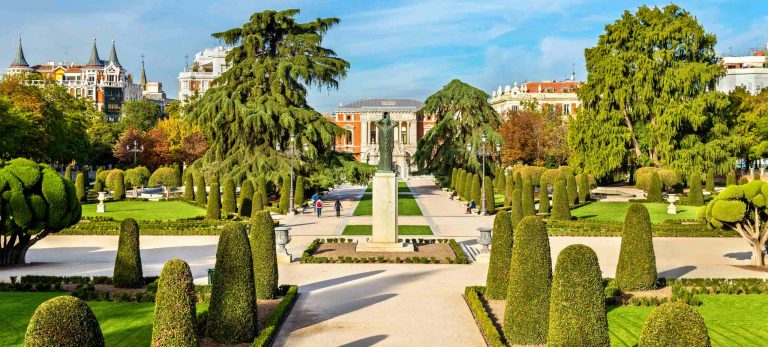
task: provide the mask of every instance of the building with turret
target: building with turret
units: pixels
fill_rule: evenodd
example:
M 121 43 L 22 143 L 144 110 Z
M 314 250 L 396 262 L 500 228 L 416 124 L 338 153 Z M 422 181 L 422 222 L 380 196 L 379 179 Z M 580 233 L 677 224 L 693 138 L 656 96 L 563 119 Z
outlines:
M 137 100 L 142 98 L 142 87 L 138 84 L 134 84 L 131 76 L 118 60 L 114 41 L 113 41 L 108 60 L 104 60 L 100 58 L 95 39 L 93 41 L 90 57 L 84 65 L 65 61 L 59 62 L 49 61 L 39 65 L 29 65 L 24 54 L 21 39 L 19 39 L 15 57 L 6 71 L 9 76 L 22 74 L 27 75 L 28 79 L 27 83 L 34 85 L 44 85 L 50 83 L 55 83 L 66 87 L 74 97 L 90 99 L 98 109 L 106 114 L 109 120 L 114 121 L 119 120 L 121 108 L 124 102 L 130 100 Z

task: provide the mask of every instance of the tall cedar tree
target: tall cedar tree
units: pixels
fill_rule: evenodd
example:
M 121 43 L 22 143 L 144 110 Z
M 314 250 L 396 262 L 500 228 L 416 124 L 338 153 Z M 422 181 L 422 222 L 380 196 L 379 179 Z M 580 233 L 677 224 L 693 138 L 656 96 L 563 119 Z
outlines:
M 196 187 L 195 192 L 195 204 L 202 207 L 207 205 L 207 199 L 206 184 L 204 176 L 201 172 L 195 178 Z
M 332 140 L 345 131 L 310 107 L 306 99 L 308 87 L 337 88 L 340 79 L 346 75 L 350 63 L 338 57 L 334 51 L 321 46 L 324 34 L 339 22 L 339 18 L 319 18 L 302 24 L 293 18 L 299 14 L 298 8 L 281 11 L 266 11 L 255 13 L 240 27 L 212 34 L 214 38 L 233 48 L 227 53 L 226 60 L 230 68 L 212 82 L 216 86 L 188 106 L 188 117 L 209 136 L 210 148 L 200 161 L 203 166 L 217 164 L 221 173 L 236 177 L 242 177 L 249 173 L 285 172 L 290 166 L 290 158 L 275 155 L 274 143 L 279 143 L 289 149 L 290 135 L 295 134 L 297 143 L 309 144 L 311 153 L 332 152 Z
M 648 290 L 655 288 L 657 280 L 657 273 L 650 216 L 646 206 L 634 202 L 628 209 L 625 218 L 622 235 L 619 259 L 616 271 L 616 281 L 620 290 L 625 291 Z
M 210 186 L 210 193 L 208 197 L 208 202 L 206 215 L 206 219 L 211 219 L 215 220 L 221 218 L 221 207 L 220 192 L 218 183 L 211 183 Z
M 534 198 L 534 190 L 531 178 L 529 175 L 526 175 L 523 181 L 521 192 L 521 208 L 523 216 L 532 216 L 536 214 Z
M 240 194 L 239 215 L 242 217 L 250 217 L 252 212 L 253 200 L 254 192 L 253 185 L 250 179 L 246 179 L 242 184 Z
M 437 117 L 437 122 L 432 130 L 428 132 L 419 140 L 414 158 L 418 166 L 429 171 L 445 174 L 453 167 L 464 167 L 479 172 L 482 166 L 474 151 L 483 148 L 482 133 L 486 134 L 488 143 L 501 143 L 501 137 L 496 131 L 500 123 L 499 117 L 488 101 L 490 96 L 483 91 L 461 81 L 454 79 L 434 94 L 427 98 L 424 105 L 416 114 L 420 117 L 426 115 L 433 115 Z M 472 144 L 472 151 L 467 151 L 466 146 L 467 142 Z
M 252 213 L 251 222 L 250 244 L 252 252 L 256 295 L 258 300 L 273 299 L 277 296 L 278 274 L 277 261 L 274 226 L 273 221 L 268 211 L 256 211 Z
M 513 244 L 513 228 L 509 213 L 505 211 L 499 211 L 494 218 L 493 233 L 491 252 L 486 284 L 486 288 L 484 294 L 488 299 L 496 300 L 505 299 L 508 285 L 511 255 Z
M 549 214 L 550 210 L 550 201 L 549 197 L 548 188 L 546 182 L 540 181 L 539 200 L 539 213 L 544 214 Z
M 232 178 L 226 178 L 224 181 L 223 192 L 222 207 L 222 211 L 225 216 L 236 213 L 236 206 L 235 187 L 234 182 Z
M 561 220 L 566 221 L 571 219 L 570 207 L 568 201 L 565 179 L 561 177 L 556 179 L 553 187 L 553 202 L 552 211 L 550 219 L 555 220 Z
M 490 177 L 486 176 L 484 180 L 485 186 L 485 202 L 487 211 L 490 215 L 495 213 L 495 198 L 493 186 L 492 181 Z
M 576 91 L 582 103 L 578 117 L 574 117 L 569 124 L 568 140 L 571 165 L 592 174 L 599 179 L 626 168 L 628 163 L 633 162 L 642 166 L 669 167 L 678 172 L 701 172 L 712 163 L 719 170 L 724 170 L 732 164 L 730 150 L 733 141 L 723 129 L 730 129 L 733 117 L 725 112 L 728 100 L 726 95 L 715 90 L 717 82 L 724 72 L 716 53 L 716 36 L 707 32 L 690 13 L 675 5 L 668 5 L 663 8 L 642 6 L 634 14 L 627 11 L 614 23 L 607 25 L 596 46 L 585 51 L 587 82 Z

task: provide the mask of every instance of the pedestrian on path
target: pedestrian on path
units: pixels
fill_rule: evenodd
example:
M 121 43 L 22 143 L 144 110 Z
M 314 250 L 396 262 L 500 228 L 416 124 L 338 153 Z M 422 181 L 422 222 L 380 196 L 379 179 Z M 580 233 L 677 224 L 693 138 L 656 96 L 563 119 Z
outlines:
M 467 204 L 467 209 L 465 213 L 466 214 L 471 214 L 473 209 L 476 207 L 476 204 L 474 200 L 471 200 L 471 202 Z
M 317 212 L 317 217 L 319 218 L 321 217 L 322 209 L 323 205 L 322 200 L 320 200 L 318 199 L 315 205 L 315 208 Z
M 336 199 L 334 206 L 335 208 L 337 218 L 340 218 L 340 212 L 342 208 L 342 207 L 341 203 L 339 199 Z
M 454 200 L 454 199 L 456 196 L 457 195 L 455 191 L 453 191 L 450 196 L 450 200 Z

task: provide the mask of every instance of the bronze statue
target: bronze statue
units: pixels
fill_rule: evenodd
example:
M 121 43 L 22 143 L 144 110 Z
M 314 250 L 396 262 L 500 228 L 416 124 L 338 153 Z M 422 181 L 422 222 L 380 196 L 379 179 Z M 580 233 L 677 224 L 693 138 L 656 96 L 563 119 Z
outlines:
M 396 122 L 392 121 L 388 112 L 384 112 L 382 119 L 376 122 L 377 130 L 378 128 L 379 152 L 378 172 L 393 172 L 392 162 L 393 164 L 394 136 L 394 130 L 397 126 Z

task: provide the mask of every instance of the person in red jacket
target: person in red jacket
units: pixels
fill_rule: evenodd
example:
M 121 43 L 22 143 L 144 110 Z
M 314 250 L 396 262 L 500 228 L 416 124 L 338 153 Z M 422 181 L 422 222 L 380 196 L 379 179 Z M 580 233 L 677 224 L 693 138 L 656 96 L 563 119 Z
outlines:
M 318 199 L 315 206 L 316 208 L 317 213 L 317 217 L 319 218 L 321 217 L 322 209 L 323 205 L 322 200 Z

